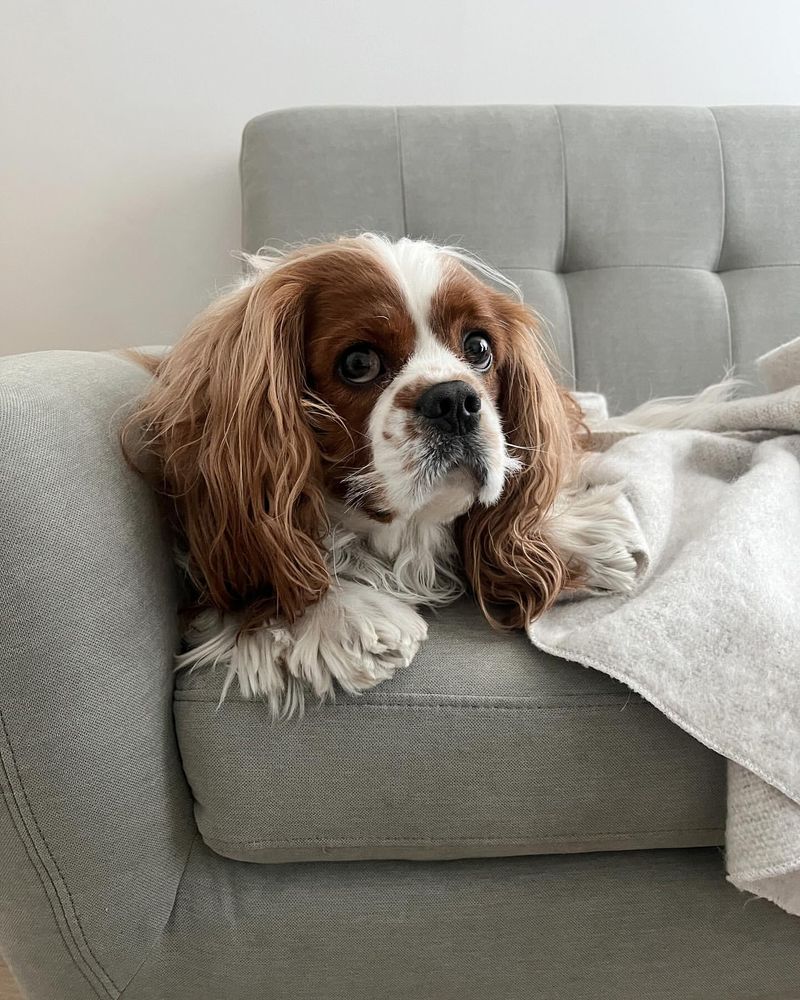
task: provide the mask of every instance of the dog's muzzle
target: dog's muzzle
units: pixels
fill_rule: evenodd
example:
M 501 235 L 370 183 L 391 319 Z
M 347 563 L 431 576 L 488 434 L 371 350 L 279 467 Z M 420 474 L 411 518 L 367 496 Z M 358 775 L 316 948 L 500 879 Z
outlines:
M 424 455 L 419 467 L 420 479 L 431 485 L 456 468 L 469 470 L 479 487 L 485 484 L 488 473 L 485 449 L 480 432 L 481 398 L 472 386 L 460 379 L 436 384 L 423 391 L 414 406 L 423 433 Z

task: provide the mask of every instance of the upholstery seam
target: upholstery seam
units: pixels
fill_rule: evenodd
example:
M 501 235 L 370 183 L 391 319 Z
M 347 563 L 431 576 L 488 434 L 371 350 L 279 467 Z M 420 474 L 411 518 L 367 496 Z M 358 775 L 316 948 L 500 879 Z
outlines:
M 78 949 L 71 947 L 65 935 L 64 927 L 67 923 L 62 910 L 62 920 L 60 920 L 54 903 L 43 876 L 44 865 L 36 855 L 33 843 L 29 843 L 19 826 L 24 826 L 24 821 L 18 809 L 12 809 L 13 791 L 6 765 L 0 753 L 0 769 L 5 777 L 3 796 L 5 804 L 29 862 L 32 866 L 42 888 L 59 936 L 68 954 L 78 971 L 86 981 L 96 996 L 101 998 L 113 995 L 101 987 L 102 992 L 98 991 L 98 987 L 93 978 L 93 973 Z
M 566 283 L 560 273 L 557 277 L 560 287 L 566 315 L 570 349 L 573 387 L 577 390 L 579 383 L 578 376 L 577 353 L 571 311 L 571 305 Z
M 165 934 L 174 913 L 181 888 L 199 837 L 197 829 L 195 829 L 176 887 L 171 907 L 160 933 L 147 952 L 131 976 L 125 984 L 116 1000 L 122 1000 L 130 987 L 134 984 L 134 981 L 151 958 L 154 952 L 164 939 Z
M 728 333 L 728 368 L 732 368 L 734 364 L 734 350 L 732 326 L 727 291 L 719 270 L 722 259 L 725 242 L 727 222 L 727 187 L 724 150 L 719 123 L 713 108 L 708 108 L 714 125 L 718 141 L 721 175 L 721 230 L 716 264 L 713 270 L 719 277 L 724 301 Z
M 787 262 L 777 262 L 759 265 L 753 265 L 742 267 L 730 268 L 716 272 L 721 276 L 727 274 L 731 274 L 741 272 L 774 268 L 785 268 L 800 267 L 800 262 L 785 261 Z
M 774 268 L 789 268 L 800 267 L 800 261 L 786 261 L 766 264 L 745 266 L 716 271 L 706 267 L 688 265 L 657 263 L 629 263 L 580 268 L 569 271 L 558 272 L 551 269 L 527 265 L 505 264 L 497 265 L 504 271 L 534 271 L 562 277 L 568 277 L 572 275 L 602 271 L 637 268 L 642 269 L 678 270 L 695 271 L 711 274 L 715 273 L 720 276 L 726 274 Z
M 735 365 L 733 342 L 732 326 L 729 303 L 726 286 L 721 276 L 717 272 L 717 276 L 721 289 L 727 324 L 728 334 L 728 372 L 732 371 Z
M 717 138 L 720 158 L 721 180 L 721 194 L 722 198 L 721 213 L 721 229 L 719 243 L 719 249 L 715 266 L 713 270 L 718 273 L 723 253 L 726 232 L 727 216 L 727 191 L 724 150 L 718 120 L 713 108 L 708 107 L 708 110 L 714 125 Z
M 13 820 L 16 812 L 17 820 L 14 824 L 27 855 L 33 865 L 49 903 L 61 938 L 77 967 L 97 996 L 119 997 L 119 988 L 92 951 L 82 927 L 68 886 L 42 834 L 23 783 L 3 714 L 0 709 L 0 727 L 10 760 L 10 766 L 0 753 L 0 765 L 6 780 L 7 792 L 4 796 Z M 53 898 L 48 890 L 45 875 L 58 901 L 62 918 L 72 943 L 71 947 L 58 916 Z M 57 883 L 47 864 L 48 859 L 57 874 L 61 887 Z M 22 804 L 23 799 L 32 825 L 28 822 Z M 24 830 L 30 843 L 30 849 L 20 827 Z M 21 798 L 15 787 L 14 777 L 21 793 Z M 15 807 L 12 811 L 9 795 Z M 98 983 L 103 992 L 98 992 Z
M 240 216 L 240 240 L 243 247 L 245 242 L 244 238 L 245 220 L 245 199 L 244 166 L 245 150 L 247 139 L 248 123 L 244 127 L 242 134 L 239 156 L 238 165 L 239 195 Z
M 213 836 L 203 836 L 204 842 L 227 846 L 258 847 L 272 847 L 319 844 L 340 847 L 362 847 L 399 844 L 438 845 L 463 844 L 522 845 L 533 843 L 586 842 L 611 837 L 631 839 L 647 834 L 714 833 L 724 833 L 724 828 L 717 826 L 694 828 L 664 828 L 629 831 L 603 831 L 594 833 L 587 837 L 572 835 L 537 836 L 518 839 L 507 837 L 446 837 L 436 838 L 414 837 L 366 838 L 286 838 L 246 841 L 242 840 L 229 840 Z
M 565 143 L 562 122 L 558 106 L 553 104 L 553 109 L 559 133 L 562 169 L 563 214 L 562 219 L 562 242 L 559 265 L 557 274 L 565 310 L 570 351 L 573 386 L 577 388 L 579 383 L 578 376 L 577 355 L 569 294 L 563 277 L 567 253 L 568 233 L 568 209 L 567 176 Z
M 566 712 L 581 712 L 587 708 L 606 708 L 620 712 L 631 706 L 647 707 L 648 703 L 640 697 L 635 695 L 631 698 L 605 702 L 589 702 L 578 705 L 572 704 L 550 704 L 540 703 L 507 705 L 483 704 L 472 702 L 434 702 L 416 703 L 412 701 L 404 702 L 363 702 L 353 703 L 345 702 L 335 705 L 336 710 L 347 709 L 356 709 L 360 711 L 373 708 L 384 710 L 411 709 L 417 712 L 436 712 L 442 710 L 501 712 L 530 712 L 545 709 Z M 187 698 L 176 697 L 175 700 L 187 704 L 219 704 L 219 697 Z M 260 700 L 238 698 L 227 700 L 223 704 L 243 706 L 259 704 Z
M 395 125 L 399 175 L 401 194 L 401 199 L 403 230 L 403 236 L 408 236 L 407 208 L 402 143 L 399 114 L 399 110 L 397 106 L 393 108 Z
M 566 261 L 568 233 L 567 231 L 568 223 L 567 182 L 565 145 L 562 121 L 559 110 L 558 105 L 553 105 L 553 109 L 555 116 L 559 134 L 561 154 L 562 168 L 563 209 L 562 222 L 562 242 L 558 273 L 564 273 L 564 266 Z

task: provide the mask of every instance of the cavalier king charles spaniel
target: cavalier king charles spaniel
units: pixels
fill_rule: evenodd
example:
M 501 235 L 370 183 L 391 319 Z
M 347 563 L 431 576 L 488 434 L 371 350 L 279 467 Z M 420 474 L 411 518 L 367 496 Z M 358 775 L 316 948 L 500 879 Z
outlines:
M 630 527 L 618 504 L 619 487 L 587 487 L 581 476 L 586 434 L 576 400 L 556 382 L 545 358 L 537 315 L 510 294 L 516 286 L 460 249 L 366 234 L 272 256 L 249 256 L 251 275 L 242 286 L 213 303 L 163 358 L 148 360 L 155 379 L 130 420 L 157 464 L 157 486 L 167 495 L 182 561 L 194 595 L 181 666 L 224 664 L 228 671 L 222 697 L 235 677 L 244 696 L 263 696 L 279 714 L 301 711 L 307 692 L 322 700 L 333 696 L 336 686 L 352 694 L 371 688 L 411 662 L 428 629 L 417 608 L 447 605 L 467 587 L 491 624 L 523 628 L 563 593 L 583 588 L 622 592 L 630 589 L 636 570 Z

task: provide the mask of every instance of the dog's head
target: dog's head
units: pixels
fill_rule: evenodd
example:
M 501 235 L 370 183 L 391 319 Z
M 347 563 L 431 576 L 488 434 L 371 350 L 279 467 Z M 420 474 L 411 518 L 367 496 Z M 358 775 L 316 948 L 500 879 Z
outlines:
M 440 523 L 460 518 L 464 565 L 484 610 L 504 604 L 506 619 L 517 625 L 552 599 L 563 581 L 564 567 L 538 536 L 537 524 L 552 504 L 572 448 L 568 404 L 543 358 L 535 315 L 521 303 L 482 281 L 474 263 L 459 251 L 405 238 L 395 243 L 368 235 L 298 249 L 281 257 L 250 257 L 252 275 L 245 285 L 212 304 L 157 368 L 154 386 L 135 417 L 160 460 L 164 490 L 170 495 L 200 598 L 221 609 L 243 611 L 251 621 L 280 616 L 293 620 L 331 584 L 322 542 L 327 530 L 326 497 L 377 523 L 417 517 Z M 530 573 L 523 596 L 519 580 Z

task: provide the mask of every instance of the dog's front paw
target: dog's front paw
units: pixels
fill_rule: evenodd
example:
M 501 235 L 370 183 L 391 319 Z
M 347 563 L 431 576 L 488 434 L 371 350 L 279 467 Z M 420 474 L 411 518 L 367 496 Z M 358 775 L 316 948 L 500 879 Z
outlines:
M 638 524 L 628 503 L 621 492 L 609 487 L 596 487 L 594 491 L 601 490 L 601 497 L 595 497 L 593 501 L 600 502 L 605 509 L 603 517 L 584 528 L 584 546 L 581 554 L 584 568 L 583 581 L 587 589 L 618 593 L 628 593 L 633 590 L 641 567 L 642 547 L 642 535 Z
M 345 580 L 304 615 L 292 629 L 293 641 L 285 660 L 289 674 L 303 683 L 314 695 L 323 700 L 333 696 L 335 683 L 348 693 L 358 694 L 392 677 L 396 669 L 408 666 L 427 634 L 427 624 L 413 608 L 372 588 Z
M 635 546 L 621 542 L 617 544 L 605 543 L 597 548 L 602 550 L 592 553 L 585 562 L 584 584 L 587 589 L 619 593 L 629 593 L 634 589 L 639 569 Z
M 641 530 L 631 505 L 618 485 L 600 484 L 569 493 L 555 514 L 549 527 L 551 539 L 558 549 L 568 566 L 574 569 L 580 588 L 592 591 L 627 593 L 631 591 L 646 560 L 645 546 Z
M 343 580 L 292 625 L 267 625 L 238 634 L 232 624 L 211 629 L 203 644 L 183 656 L 181 665 L 197 666 L 206 663 L 224 663 L 228 669 L 223 698 L 234 678 L 245 698 L 264 697 L 277 715 L 287 716 L 302 712 L 307 693 L 321 701 L 333 699 L 336 686 L 351 694 L 359 694 L 391 678 L 396 670 L 410 663 L 427 633 L 427 625 L 413 607 L 375 589 Z

